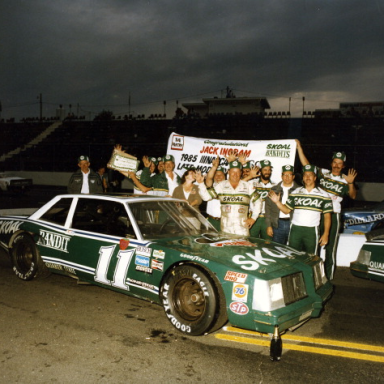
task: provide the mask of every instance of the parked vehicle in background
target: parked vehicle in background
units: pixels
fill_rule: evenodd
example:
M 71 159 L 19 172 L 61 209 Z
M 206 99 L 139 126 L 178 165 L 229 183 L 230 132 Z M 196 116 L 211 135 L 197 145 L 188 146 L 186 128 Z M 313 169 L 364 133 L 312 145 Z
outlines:
M 367 240 L 363 245 L 359 253 L 357 260 L 351 263 L 350 266 L 351 273 L 355 276 L 376 281 L 384 282 L 384 228 L 382 228 L 370 232 L 365 235 Z
M 354 233 L 359 234 L 366 233 L 379 228 L 384 228 L 384 199 L 383 201 L 375 205 L 370 208 L 347 208 L 341 211 L 341 217 L 343 225 L 342 233 Z
M 33 184 L 33 183 L 32 179 L 26 179 L 21 177 L 15 176 L 10 175 L 6 173 L 0 173 L 0 191 L 7 192 L 18 193 L 22 193 L 26 192 L 30 190 Z

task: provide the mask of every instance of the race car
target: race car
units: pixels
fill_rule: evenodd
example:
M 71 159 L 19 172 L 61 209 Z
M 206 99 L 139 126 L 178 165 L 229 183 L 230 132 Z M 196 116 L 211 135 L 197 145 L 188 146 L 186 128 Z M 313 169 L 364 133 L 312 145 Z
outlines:
M 358 277 L 384 282 L 384 227 L 370 232 L 365 235 L 367 241 L 363 245 L 358 255 L 357 260 L 350 264 L 350 270 L 353 275 Z
M 32 179 L 27 179 L 20 177 L 16 176 L 12 176 L 5 173 L 0 173 L 0 192 L 4 192 L 8 191 L 14 193 L 18 192 L 19 193 L 26 192 L 30 190 L 33 184 L 33 183 Z
M 379 228 L 384 228 L 384 199 L 383 201 L 375 205 L 371 208 L 347 208 L 342 211 L 341 215 L 341 219 L 343 223 L 343 233 L 358 234 L 363 234 Z
M 319 257 L 294 250 L 287 246 L 250 237 L 246 238 L 217 232 L 206 219 L 186 202 L 178 199 L 141 195 L 58 195 L 30 216 L 0 216 L 0 243 L 9 252 L 15 273 L 19 278 L 27 281 L 51 272 L 69 276 L 76 279 L 157 303 L 163 306 L 165 314 L 174 327 L 187 335 L 200 335 L 217 330 L 229 320 L 232 325 L 250 330 L 279 335 L 288 329 L 320 315 L 325 302 L 332 294 L 332 284 L 325 278 L 323 262 Z

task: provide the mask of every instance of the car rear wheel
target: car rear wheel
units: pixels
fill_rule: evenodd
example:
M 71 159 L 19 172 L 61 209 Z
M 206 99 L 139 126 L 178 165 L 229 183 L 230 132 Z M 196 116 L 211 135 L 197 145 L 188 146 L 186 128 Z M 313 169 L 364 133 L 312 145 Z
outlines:
M 218 329 L 227 321 L 225 299 L 224 294 L 220 285 L 216 278 L 208 272 L 194 266 L 188 265 L 181 265 L 171 270 L 166 276 L 163 284 L 161 288 L 161 296 L 164 309 L 167 316 L 171 323 L 179 330 L 184 333 L 191 335 L 200 335 Z
M 13 265 L 13 269 L 15 273 L 20 279 L 25 280 L 30 280 L 34 278 L 39 270 L 39 267 L 42 272 L 45 268 L 44 264 L 41 259 L 39 252 L 32 237 L 27 233 L 19 233 L 14 239 L 12 243 L 11 257 Z

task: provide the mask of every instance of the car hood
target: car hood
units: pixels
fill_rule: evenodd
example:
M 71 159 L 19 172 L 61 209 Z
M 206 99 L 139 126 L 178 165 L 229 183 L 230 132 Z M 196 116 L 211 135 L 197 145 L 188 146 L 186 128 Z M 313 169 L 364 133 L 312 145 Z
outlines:
M 232 268 L 236 267 L 246 271 L 256 271 L 259 273 L 272 273 L 275 271 L 292 267 L 297 263 L 307 263 L 317 257 L 294 249 L 284 245 L 260 239 L 239 237 L 221 236 L 213 237 L 211 233 L 206 236 L 190 236 L 171 240 L 155 241 L 159 246 L 169 248 L 179 252 L 183 258 L 202 263 L 206 263 L 210 261 L 214 261 Z

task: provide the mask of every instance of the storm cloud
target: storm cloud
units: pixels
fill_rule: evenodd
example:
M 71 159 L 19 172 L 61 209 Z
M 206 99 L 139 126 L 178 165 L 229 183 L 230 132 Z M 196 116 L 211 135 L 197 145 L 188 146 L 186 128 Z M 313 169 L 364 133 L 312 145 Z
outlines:
M 129 101 L 131 114 L 162 113 L 166 101 L 167 116 L 172 117 L 177 103 L 199 101 L 204 97 L 222 96 L 226 86 L 231 86 L 236 96 L 267 96 L 273 111 L 288 110 L 288 101 L 291 96 L 291 112 L 297 115 L 301 113 L 303 95 L 307 110 L 338 107 L 339 102 L 354 101 L 383 101 L 384 76 L 384 2 L 380 0 L 289 0 L 237 0 L 171 1 L 107 0 L 54 0 L 5 0 L 0 3 L 0 72 L 0 98 L 3 118 L 37 116 L 39 109 L 38 95 L 43 95 L 44 116 L 51 116 L 60 104 L 82 114 L 94 114 L 104 109 L 112 110 L 116 114 L 127 114 Z

